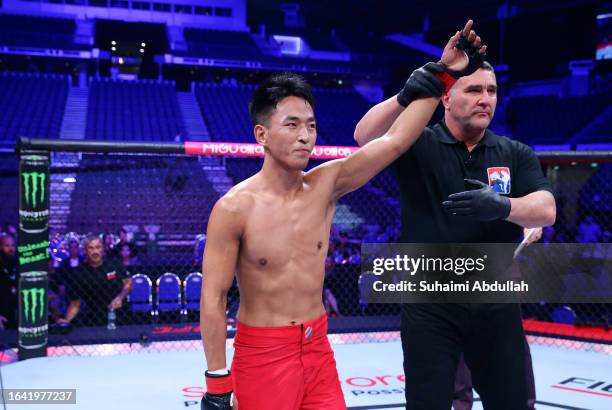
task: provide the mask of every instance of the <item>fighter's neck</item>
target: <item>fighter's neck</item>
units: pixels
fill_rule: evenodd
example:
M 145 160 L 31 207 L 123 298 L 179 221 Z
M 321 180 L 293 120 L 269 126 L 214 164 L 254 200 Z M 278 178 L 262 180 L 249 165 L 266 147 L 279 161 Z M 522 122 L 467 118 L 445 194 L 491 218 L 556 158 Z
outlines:
M 275 195 L 284 196 L 291 196 L 303 189 L 304 174 L 302 170 L 289 169 L 281 167 L 275 164 L 264 164 L 259 174 L 260 176 L 260 180 L 263 189 Z

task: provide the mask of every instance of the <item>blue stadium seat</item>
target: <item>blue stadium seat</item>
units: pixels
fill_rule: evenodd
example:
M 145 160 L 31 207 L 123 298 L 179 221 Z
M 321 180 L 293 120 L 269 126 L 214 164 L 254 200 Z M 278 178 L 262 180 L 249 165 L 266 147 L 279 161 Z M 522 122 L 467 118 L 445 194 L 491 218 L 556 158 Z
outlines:
M 156 306 L 157 312 L 181 312 L 182 306 L 181 283 L 179 277 L 174 273 L 166 272 L 157 279 L 157 301 Z
M 147 275 L 140 273 L 131 276 L 133 287 L 133 289 L 128 298 L 132 312 L 144 312 L 153 313 L 153 288 L 151 280 Z
M 183 282 L 184 296 L 184 303 L 185 313 L 188 313 L 190 311 L 200 311 L 200 305 L 202 282 L 202 274 L 199 272 L 192 272 L 187 276 Z

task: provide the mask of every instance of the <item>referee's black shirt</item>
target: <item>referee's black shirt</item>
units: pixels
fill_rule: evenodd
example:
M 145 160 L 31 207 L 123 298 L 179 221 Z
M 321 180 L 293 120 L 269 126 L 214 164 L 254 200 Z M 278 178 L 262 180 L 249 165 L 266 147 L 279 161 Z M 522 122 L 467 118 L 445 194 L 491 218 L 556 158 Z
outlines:
M 519 225 L 504 221 L 481 222 L 471 217 L 450 215 L 443 210 L 442 203 L 450 194 L 478 188 L 465 182 L 464 178 L 476 179 L 495 187 L 503 195 L 513 198 L 521 197 L 539 190 L 552 191 L 549 182 L 543 174 L 540 164 L 534 152 L 524 144 L 495 134 L 487 129 L 483 138 L 470 153 L 463 142 L 454 138 L 442 120 L 432 127 L 427 127 L 412 147 L 401 157 L 394 164 L 400 192 L 402 228 L 402 243 L 503 243 L 516 241 L 523 230 Z M 495 177 L 503 175 L 503 183 Z

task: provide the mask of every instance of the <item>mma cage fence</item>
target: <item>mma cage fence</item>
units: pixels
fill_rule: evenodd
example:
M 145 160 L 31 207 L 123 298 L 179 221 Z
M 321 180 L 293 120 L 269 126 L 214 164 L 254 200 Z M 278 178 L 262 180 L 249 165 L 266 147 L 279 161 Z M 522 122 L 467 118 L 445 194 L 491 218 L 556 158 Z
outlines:
M 192 142 L 167 144 L 72 141 L 22 138 L 17 145 L 18 169 L 2 167 L 0 185 L 6 191 L 19 185 L 18 258 L 19 262 L 18 329 L 3 332 L 9 347 L 18 347 L 20 359 L 50 354 L 101 355 L 136 351 L 201 349 L 199 322 L 200 288 L 206 276 L 201 270 L 207 220 L 214 203 L 235 184 L 256 173 L 262 164 L 263 149 L 255 144 Z M 330 337 L 344 343 L 395 340 L 399 329 L 399 304 L 368 303 L 361 287 L 361 243 L 391 243 L 400 241 L 399 194 L 393 174 L 387 169 L 362 188 L 341 198 L 336 208 L 329 245 L 323 299 L 329 318 Z M 570 152 L 538 152 L 544 172 L 552 184 L 557 202 L 557 219 L 554 227 L 545 229 L 542 240 L 547 243 L 609 243 L 612 238 L 612 151 Z M 569 304 L 544 302 L 523 304 L 524 327 L 531 340 L 569 348 L 606 345 L 612 341 L 610 333 L 612 288 L 611 256 L 607 253 L 593 255 L 582 271 L 560 272 L 573 277 L 573 281 L 604 295 L 603 302 Z M 82 306 L 71 326 L 56 324 L 65 315 L 72 295 L 93 292 L 109 303 L 116 294 L 107 285 L 98 289 L 73 289 L 84 284 L 76 278 L 85 262 L 84 239 L 93 235 L 100 237 L 105 249 L 103 258 L 113 269 L 106 273 L 108 279 L 130 277 L 134 288 L 121 308 L 111 313 L 106 306 L 87 306 L 87 297 L 82 297 Z M 356 147 L 319 147 L 315 148 L 309 168 L 324 161 L 349 155 Z M 228 293 L 228 336 L 233 336 L 240 295 L 235 283 Z M 3 162 L 15 161 L 13 153 L 0 153 Z

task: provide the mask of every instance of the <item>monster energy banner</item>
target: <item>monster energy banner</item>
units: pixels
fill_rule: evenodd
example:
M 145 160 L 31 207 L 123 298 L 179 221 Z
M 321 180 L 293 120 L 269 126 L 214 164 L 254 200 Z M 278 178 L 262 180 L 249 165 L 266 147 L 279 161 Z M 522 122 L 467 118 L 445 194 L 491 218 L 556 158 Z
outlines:
M 49 160 L 47 155 L 34 155 L 26 154 L 21 156 L 20 164 L 19 203 L 19 229 L 18 248 L 20 277 L 19 282 L 19 358 L 24 359 L 46 355 L 46 349 L 48 332 L 47 311 L 47 294 L 48 279 L 47 274 L 49 254 L 48 249 L 49 189 Z

